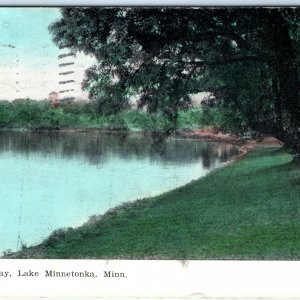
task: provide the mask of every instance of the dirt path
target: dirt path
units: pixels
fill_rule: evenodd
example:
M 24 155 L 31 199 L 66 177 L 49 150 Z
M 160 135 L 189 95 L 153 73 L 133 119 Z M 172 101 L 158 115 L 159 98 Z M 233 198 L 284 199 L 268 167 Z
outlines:
M 272 144 L 277 145 L 281 145 L 282 143 L 274 137 L 270 136 L 265 137 L 257 140 L 240 137 L 225 133 L 219 132 L 211 128 L 202 129 L 196 130 L 190 132 L 186 132 L 180 133 L 180 136 L 187 138 L 199 139 L 208 141 L 212 141 L 232 143 L 240 145 L 239 149 L 240 153 L 234 160 L 238 160 L 258 145 L 268 145 Z

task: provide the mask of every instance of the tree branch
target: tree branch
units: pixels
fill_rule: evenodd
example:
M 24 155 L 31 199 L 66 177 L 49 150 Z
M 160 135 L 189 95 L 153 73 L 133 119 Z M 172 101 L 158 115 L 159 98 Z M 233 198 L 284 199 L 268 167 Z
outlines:
M 252 61 L 256 61 L 254 62 L 260 61 L 258 57 L 256 56 L 244 56 L 240 57 L 235 57 L 222 60 L 217 60 L 212 62 L 202 61 L 195 61 L 185 62 L 194 65 L 198 66 L 196 67 L 203 66 L 216 66 L 225 65 L 237 62 Z

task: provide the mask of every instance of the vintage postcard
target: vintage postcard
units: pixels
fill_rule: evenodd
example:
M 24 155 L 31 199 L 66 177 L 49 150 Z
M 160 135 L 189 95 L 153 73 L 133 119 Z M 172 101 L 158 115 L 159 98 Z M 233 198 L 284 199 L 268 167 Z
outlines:
M 0 7 L 0 231 L 0 298 L 123 298 L 300 298 L 299 278 L 300 238 L 300 9 L 296 7 L 264 7 L 192 6 L 68 6 Z

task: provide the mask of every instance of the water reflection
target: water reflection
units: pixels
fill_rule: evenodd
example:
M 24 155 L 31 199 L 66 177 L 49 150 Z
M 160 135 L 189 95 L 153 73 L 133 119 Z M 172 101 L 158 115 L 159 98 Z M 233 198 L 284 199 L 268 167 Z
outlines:
M 208 169 L 214 166 L 216 162 L 227 162 L 232 156 L 237 155 L 238 151 L 236 147 L 232 145 L 224 143 L 206 142 L 195 140 L 180 140 L 168 139 L 159 147 L 153 148 L 150 136 L 145 134 L 113 133 L 107 133 L 96 131 L 92 132 L 0 132 L 0 154 L 7 151 L 11 151 L 29 156 L 30 154 L 37 153 L 45 157 L 54 155 L 66 159 L 76 157 L 79 155 L 83 156 L 88 163 L 97 165 L 103 164 L 113 156 L 126 160 L 131 159 L 142 159 L 146 157 L 153 161 L 165 161 L 175 164 L 181 164 L 192 163 L 202 159 L 203 168 Z
M 92 215 L 101 214 L 121 203 L 134 200 L 157 195 L 183 185 L 206 174 L 212 169 L 217 167 L 237 153 L 237 149 L 233 145 L 192 140 L 181 140 L 167 139 L 161 149 L 153 149 L 151 138 L 147 135 L 131 134 L 102 133 L 96 131 L 71 133 L 55 132 L 50 133 L 10 132 L 0 132 L 0 198 L 1 202 L 0 219 L 0 252 L 7 249 L 17 250 L 20 246 L 20 242 L 30 245 L 39 243 L 56 229 L 81 225 Z

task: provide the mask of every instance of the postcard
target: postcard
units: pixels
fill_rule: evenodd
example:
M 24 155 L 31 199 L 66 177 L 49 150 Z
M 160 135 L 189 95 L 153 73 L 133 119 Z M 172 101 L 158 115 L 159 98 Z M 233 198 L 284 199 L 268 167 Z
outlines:
M 0 298 L 55 298 L 66 299 L 131 298 L 168 299 L 299 298 L 300 246 L 300 101 L 299 97 L 300 76 L 300 11 L 298 7 L 160 6 L 62 6 L 0 6 L 0 186 L 1 211 L 0 220 Z

